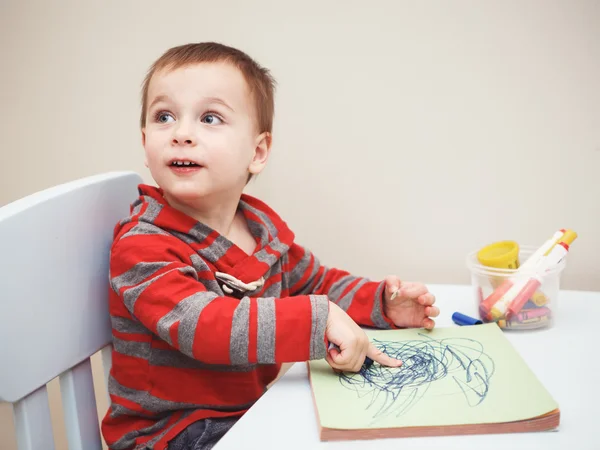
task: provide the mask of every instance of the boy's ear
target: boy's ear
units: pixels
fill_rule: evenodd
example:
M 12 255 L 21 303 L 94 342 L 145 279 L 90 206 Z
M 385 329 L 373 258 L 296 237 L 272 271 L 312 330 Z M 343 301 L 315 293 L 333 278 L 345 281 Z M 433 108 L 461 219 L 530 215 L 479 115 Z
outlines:
M 268 132 L 262 132 L 257 138 L 255 142 L 255 147 L 254 156 L 250 164 L 249 169 L 250 174 L 257 174 L 261 172 L 266 165 L 270 153 L 272 141 L 272 135 Z
M 145 146 L 146 139 L 145 132 L 145 128 L 142 128 L 141 132 L 142 138 L 142 143 L 145 151 Z M 144 164 L 147 168 L 148 166 L 148 162 L 147 158 L 146 153 L 144 150 L 145 157 L 144 158 Z

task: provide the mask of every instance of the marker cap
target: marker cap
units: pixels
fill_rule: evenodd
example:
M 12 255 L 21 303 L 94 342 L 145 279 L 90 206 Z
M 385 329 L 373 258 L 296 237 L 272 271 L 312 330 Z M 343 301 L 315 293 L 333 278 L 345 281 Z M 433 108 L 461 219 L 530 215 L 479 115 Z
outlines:
M 458 312 L 454 312 L 452 316 L 452 320 L 458 325 L 464 326 L 465 325 L 473 325 L 482 324 L 482 321 L 478 319 L 468 316 Z
M 567 249 L 577 237 L 577 233 L 571 230 L 566 230 L 566 231 L 562 237 L 559 241 L 559 243 L 562 243 L 567 244 Z

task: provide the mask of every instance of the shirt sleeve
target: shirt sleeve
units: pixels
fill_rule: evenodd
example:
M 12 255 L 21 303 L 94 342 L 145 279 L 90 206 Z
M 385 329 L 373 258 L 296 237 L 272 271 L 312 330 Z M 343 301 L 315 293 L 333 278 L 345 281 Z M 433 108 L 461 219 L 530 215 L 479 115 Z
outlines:
M 324 295 L 312 294 L 279 298 L 253 298 L 246 296 L 240 300 L 217 293 L 214 289 L 206 289 L 215 282 L 211 272 L 198 272 L 193 266 L 187 247 L 172 235 L 153 234 L 123 237 L 112 245 L 110 257 L 110 286 L 129 313 L 145 327 L 176 349 L 194 359 L 211 364 L 245 364 L 252 363 L 267 364 L 303 361 L 323 358 L 326 353 L 325 329 L 329 310 L 329 299 Z
M 294 243 L 288 254 L 289 262 L 290 290 L 290 295 L 327 295 L 330 300 L 342 308 L 357 324 L 384 329 L 397 328 L 389 318 L 385 315 L 383 307 L 384 281 L 379 282 L 371 281 L 366 278 L 355 276 L 346 271 L 322 265 L 316 256 L 309 249 Z

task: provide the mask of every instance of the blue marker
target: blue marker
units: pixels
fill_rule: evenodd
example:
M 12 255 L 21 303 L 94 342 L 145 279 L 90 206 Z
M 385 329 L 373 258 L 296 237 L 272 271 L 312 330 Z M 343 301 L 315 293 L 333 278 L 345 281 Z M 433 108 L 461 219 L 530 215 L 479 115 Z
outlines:
M 467 325 L 476 325 L 484 323 L 481 320 L 474 318 L 471 317 L 458 312 L 455 312 L 452 316 L 452 320 L 458 325 L 462 326 Z
M 370 357 L 366 356 L 363 365 L 367 368 L 369 368 L 373 363 L 374 362 Z M 339 347 L 340 346 L 338 346 L 332 342 L 329 343 L 328 351 L 333 348 L 338 349 L 336 350 L 341 351 Z

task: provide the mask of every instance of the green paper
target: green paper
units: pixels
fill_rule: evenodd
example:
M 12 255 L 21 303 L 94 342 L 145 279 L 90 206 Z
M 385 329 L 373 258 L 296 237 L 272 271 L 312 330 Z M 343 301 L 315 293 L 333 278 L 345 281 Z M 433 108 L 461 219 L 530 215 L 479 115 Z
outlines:
M 404 364 L 399 368 L 384 367 L 375 362 L 366 372 L 336 374 L 325 360 L 309 361 L 312 388 L 322 427 L 338 429 L 355 429 L 495 423 L 517 421 L 540 416 L 559 407 L 504 335 L 499 327 L 494 323 L 472 326 L 437 328 L 431 331 L 420 329 L 386 330 L 365 330 L 371 341 L 389 355 L 401 359 Z

